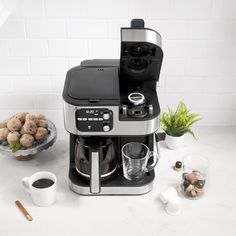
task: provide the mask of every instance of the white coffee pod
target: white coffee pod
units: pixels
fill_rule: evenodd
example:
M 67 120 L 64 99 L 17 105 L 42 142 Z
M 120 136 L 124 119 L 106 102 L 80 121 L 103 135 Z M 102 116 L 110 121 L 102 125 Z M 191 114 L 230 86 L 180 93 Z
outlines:
M 181 211 L 181 200 L 179 196 L 172 196 L 169 200 L 165 207 L 166 212 L 171 215 L 178 215 Z
M 170 198 L 174 196 L 174 197 L 176 196 L 177 198 L 178 194 L 175 188 L 174 187 L 170 187 L 164 191 L 161 193 L 160 193 L 159 197 L 161 201 L 165 204 L 167 204 Z

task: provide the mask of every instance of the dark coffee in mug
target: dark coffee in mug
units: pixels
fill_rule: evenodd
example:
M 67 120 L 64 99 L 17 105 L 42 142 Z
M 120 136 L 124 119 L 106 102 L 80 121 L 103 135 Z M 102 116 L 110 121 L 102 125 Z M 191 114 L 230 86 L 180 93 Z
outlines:
M 36 188 L 41 188 L 39 189 L 47 188 L 53 185 L 54 183 L 54 181 L 50 179 L 44 178 L 40 179 L 39 179 L 33 182 L 32 186 Z

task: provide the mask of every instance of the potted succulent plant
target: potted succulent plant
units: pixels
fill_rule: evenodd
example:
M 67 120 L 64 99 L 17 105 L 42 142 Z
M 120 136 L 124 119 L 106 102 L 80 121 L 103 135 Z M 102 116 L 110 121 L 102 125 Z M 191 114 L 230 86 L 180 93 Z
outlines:
M 167 147 L 171 149 L 177 149 L 183 144 L 185 133 L 189 133 L 196 139 L 195 135 L 191 129 L 193 124 L 194 124 L 201 119 L 198 114 L 192 113 L 191 115 L 190 111 L 182 101 L 181 100 L 175 112 L 169 107 L 168 108 L 168 113 L 164 112 L 161 117 L 161 125 L 166 134 L 165 142 L 166 142 Z

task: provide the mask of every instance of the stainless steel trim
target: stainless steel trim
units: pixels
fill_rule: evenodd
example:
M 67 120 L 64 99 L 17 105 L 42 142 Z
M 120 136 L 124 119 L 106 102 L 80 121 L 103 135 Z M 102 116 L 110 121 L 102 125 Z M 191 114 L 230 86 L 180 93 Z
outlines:
M 117 168 L 117 165 L 113 170 L 105 174 L 101 175 L 101 178 L 103 178 L 107 177 L 115 172 Z M 82 172 L 76 168 L 76 171 L 81 175 L 87 178 L 91 178 L 89 177 L 91 176 Z
M 109 136 L 113 135 L 117 136 L 122 135 L 147 135 L 156 132 L 159 128 L 159 116 L 149 120 L 143 121 L 136 121 L 132 122 L 128 121 L 120 121 L 119 118 L 119 106 L 103 106 L 89 107 L 85 107 L 83 106 L 79 107 L 69 104 L 64 101 L 64 121 L 65 129 L 70 133 L 77 135 L 86 135 L 101 136 L 99 135 L 105 136 Z M 76 124 L 76 119 L 75 114 L 77 109 L 81 109 L 79 108 L 103 108 L 112 110 L 113 114 L 113 127 L 110 131 L 106 132 L 82 132 L 77 129 Z
M 135 187 L 102 187 L 101 185 L 101 189 L 99 193 L 98 194 L 94 194 L 90 192 L 90 188 L 89 187 L 85 187 L 73 184 L 69 178 L 69 185 L 72 191 L 73 191 L 76 193 L 83 195 L 139 195 L 147 193 L 151 191 L 153 187 L 153 183 L 148 184 L 143 186 Z
M 91 155 L 91 159 L 90 164 L 91 162 L 91 170 L 90 187 L 90 192 L 94 194 L 98 194 L 100 191 L 100 179 L 99 162 L 99 152 L 94 152 L 92 151 Z
M 161 41 L 161 35 L 156 32 L 152 30 L 148 29 L 130 29 L 122 28 L 121 31 L 121 41 L 134 42 L 146 42 L 154 44 L 162 48 Z

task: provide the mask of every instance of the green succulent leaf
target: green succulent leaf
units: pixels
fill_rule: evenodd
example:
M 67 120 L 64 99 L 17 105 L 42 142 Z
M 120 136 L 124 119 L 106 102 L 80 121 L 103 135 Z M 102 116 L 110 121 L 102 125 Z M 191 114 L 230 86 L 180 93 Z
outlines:
M 22 145 L 18 142 L 16 142 L 10 145 L 11 152 L 12 151 L 14 153 L 21 149 L 22 147 Z
M 177 137 L 181 136 L 186 133 L 189 133 L 196 139 L 195 135 L 191 129 L 193 125 L 197 122 L 202 119 L 198 114 L 194 113 L 190 114 L 190 109 L 187 109 L 186 105 L 181 101 L 180 101 L 175 112 L 173 110 L 171 107 L 168 107 L 168 112 L 164 112 L 161 117 L 161 125 L 163 129 L 167 134 L 172 136 Z

